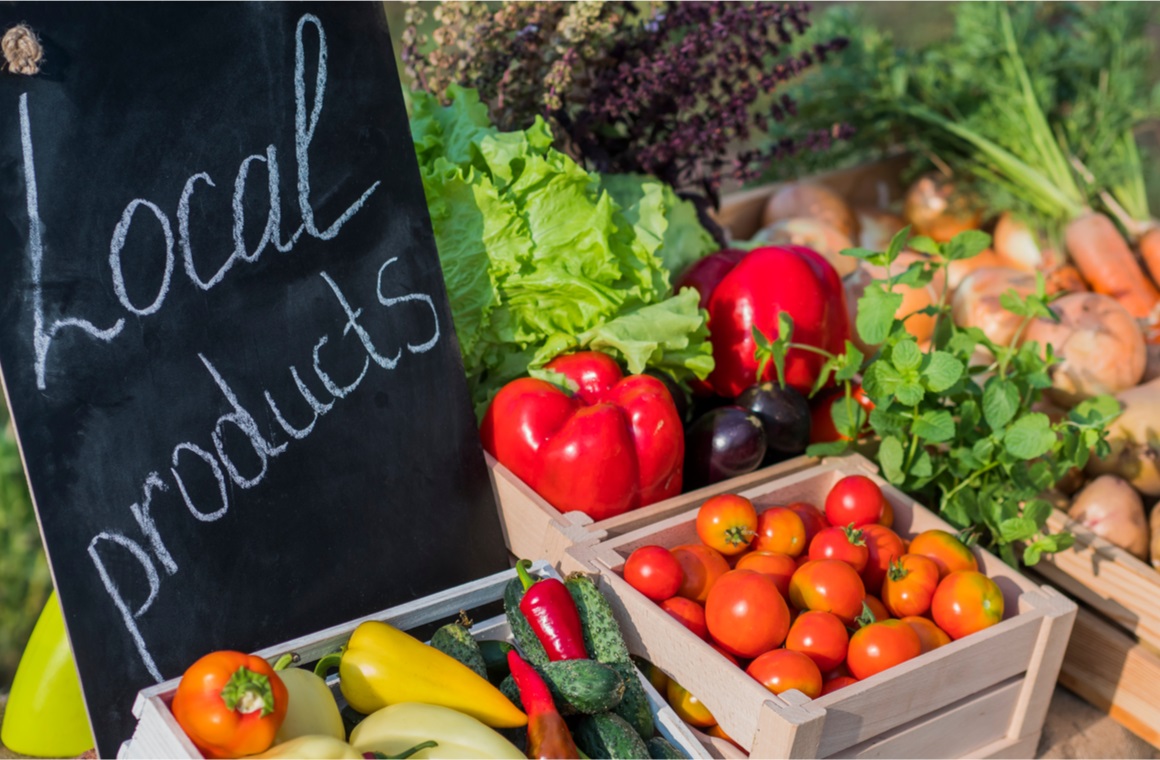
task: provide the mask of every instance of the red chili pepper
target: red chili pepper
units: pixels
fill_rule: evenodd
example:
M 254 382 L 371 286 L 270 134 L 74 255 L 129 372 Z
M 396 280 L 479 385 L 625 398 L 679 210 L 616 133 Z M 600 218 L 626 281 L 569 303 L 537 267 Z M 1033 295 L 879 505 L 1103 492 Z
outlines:
M 518 605 L 520 610 L 543 645 L 550 661 L 588 659 L 584 643 L 582 625 L 575 603 L 565 585 L 557 579 L 549 578 L 538 580 L 533 579 L 528 572 L 531 562 L 527 560 L 520 560 L 515 567 L 526 592 Z
M 580 758 L 579 752 L 564 720 L 557 710 L 548 688 L 541 676 L 513 650 L 508 652 L 509 669 L 519 691 L 520 700 L 528 717 L 526 756 L 531 759 L 548 758 Z

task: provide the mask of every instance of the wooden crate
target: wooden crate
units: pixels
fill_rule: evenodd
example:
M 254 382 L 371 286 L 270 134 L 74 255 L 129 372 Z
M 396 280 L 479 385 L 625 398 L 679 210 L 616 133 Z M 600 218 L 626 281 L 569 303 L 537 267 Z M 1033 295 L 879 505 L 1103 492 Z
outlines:
M 653 662 L 697 696 L 717 718 L 723 730 L 758 757 L 1026 757 L 1034 755 L 1076 613 L 1076 604 L 1051 588 L 1041 588 L 987 552 L 975 550 L 982 570 L 996 581 L 1004 595 L 1007 616 L 1001 623 L 814 701 L 795 691 L 773 695 L 630 586 L 618 575 L 628 554 L 647 543 L 671 546 L 696 541 L 694 509 L 613 539 L 569 550 L 581 561 L 599 572 L 603 589 L 613 605 L 632 650 Z M 829 459 L 815 467 L 742 491 L 759 509 L 800 500 L 820 505 L 835 482 L 847 474 L 863 474 L 878 482 L 895 510 L 895 529 L 905 537 L 932 528 L 951 529 L 944 521 L 880 479 L 873 464 L 859 456 Z
M 302 663 L 313 662 L 344 644 L 357 625 L 370 620 L 385 621 L 404 631 L 453 618 L 462 610 L 469 611 L 501 600 L 507 583 L 516 576 L 515 570 L 509 570 L 291 641 L 254 653 L 273 663 L 286 653 L 295 653 Z M 169 708 L 180 679 L 174 679 L 140 692 L 133 709 L 138 725 L 132 738 L 121 746 L 118 758 L 198 758 L 202 756 L 177 723 Z M 650 701 L 657 731 L 691 758 L 708 758 L 704 748 L 685 723 L 678 718 L 644 676 L 637 671 Z M 476 624 L 471 630 L 474 637 L 481 640 L 494 639 L 510 641 L 511 637 L 506 618 L 500 615 Z M 549 564 L 540 562 L 532 566 L 532 574 L 539 577 L 560 577 Z M 345 704 L 339 691 L 337 675 L 332 675 L 328 681 L 340 705 Z
M 1152 745 L 1160 747 L 1160 571 L 1094 534 L 1056 509 L 1048 523 L 1053 532 L 1068 530 L 1077 540 L 1070 550 L 1042 558 L 1035 571 L 1083 603 L 1061 670 L 1060 682 Z
M 714 484 L 608 519 L 596 521 L 582 512 L 561 513 L 493 457 L 487 454 L 487 461 L 506 542 L 510 552 L 517 558 L 547 561 L 563 574 L 583 568 L 565 550 L 574 545 L 590 543 L 616 536 L 694 508 L 713 495 L 749 488 L 815 465 L 818 460 L 810 457 L 798 457 L 734 478 Z

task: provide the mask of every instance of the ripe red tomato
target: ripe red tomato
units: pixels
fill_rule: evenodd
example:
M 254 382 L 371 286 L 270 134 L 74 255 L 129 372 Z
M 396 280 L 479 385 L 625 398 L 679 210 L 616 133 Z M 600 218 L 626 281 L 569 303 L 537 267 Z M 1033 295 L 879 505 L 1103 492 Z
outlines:
M 708 639 L 708 630 L 704 608 L 699 604 L 691 600 L 681 597 L 675 597 L 663 601 L 660 605 L 668 614 L 680 622 L 687 628 L 702 639 Z
M 710 638 L 708 642 L 711 647 L 729 661 L 732 665 L 736 666 L 740 665 L 738 658 L 723 648 L 717 643 Z
M 823 682 L 823 687 L 821 695 L 824 696 L 846 686 L 856 683 L 859 680 L 851 676 L 837 676 Z
M 805 528 L 805 542 L 804 547 L 808 548 L 809 544 L 817 533 L 828 526 L 825 516 L 818 508 L 811 504 L 804 502 L 793 502 L 786 507 L 797 514 L 802 521 Z
M 820 391 L 811 401 L 811 428 L 810 443 L 822 443 L 843 440 L 849 440 L 848 436 L 843 435 L 838 432 L 833 421 L 832 408 L 835 403 L 844 403 L 845 390 L 841 387 Z M 874 409 L 874 404 L 866 395 L 860 384 L 854 384 L 852 397 L 863 409 L 867 415 Z M 868 419 L 865 428 L 869 426 Z
M 666 698 L 669 704 L 681 719 L 696 727 L 705 728 L 716 724 L 716 720 L 710 711 L 696 698 L 674 680 L 670 679 L 666 689 Z
M 873 595 L 867 594 L 863 600 L 865 605 L 870 609 L 875 621 L 885 620 L 892 617 L 889 611 L 880 599 Z
M 893 616 L 898 618 L 923 615 L 930 609 L 931 601 L 939 582 L 939 568 L 935 561 L 923 555 L 915 554 L 905 554 L 892 564 L 882 589 L 882 600 Z
M 810 560 L 834 559 L 846 562 L 860 574 L 867 564 L 869 556 L 868 549 L 861 530 L 850 526 L 826 528 L 818 533 L 811 542 L 809 548 Z
M 675 596 L 684 581 L 684 575 L 681 565 L 668 549 L 661 546 L 651 545 L 638 548 L 627 559 L 624 568 L 624 578 L 630 585 L 655 602 L 660 602 Z
M 791 689 L 796 689 L 812 699 L 820 696 L 822 688 L 822 675 L 816 663 L 803 653 L 787 649 L 776 649 L 766 652 L 752 661 L 745 671 L 772 693 L 779 694 Z
M 721 494 L 706 500 L 698 510 L 696 521 L 696 530 L 699 538 L 704 544 L 726 556 L 736 555 L 746 551 L 756 535 L 759 520 L 756 511 L 749 499 L 733 494 Z
M 856 527 L 878 522 L 882 515 L 885 500 L 877 483 L 863 475 L 851 475 L 843 478 L 836 483 L 827 496 L 824 509 L 826 518 L 832 526 L 843 526 L 852 524 Z
M 836 560 L 810 560 L 800 567 L 791 578 L 790 589 L 790 599 L 794 606 L 800 609 L 819 610 L 833 613 L 846 625 L 851 625 L 861 612 L 863 601 L 866 596 L 864 586 L 856 571 L 847 563 Z
M 862 680 L 919 655 L 921 651 L 921 645 L 917 633 L 907 624 L 899 620 L 891 619 L 870 624 L 858 630 L 851 636 L 847 658 L 847 664 L 854 678 Z
M 889 501 L 884 499 L 883 504 L 883 510 L 882 515 L 876 524 L 889 528 L 892 528 L 894 520 L 894 511 L 892 505 Z
M 911 626 L 919 636 L 922 654 L 944 645 L 951 643 L 951 637 L 928 618 L 919 616 L 908 616 L 900 619 Z
M 931 529 L 919 534 L 910 542 L 908 553 L 928 556 L 938 564 L 940 572 L 940 579 L 953 572 L 963 570 L 978 571 L 977 559 L 968 547 L 953 534 L 939 529 Z
M 1001 591 L 995 582 L 980 572 L 966 570 L 949 573 L 938 585 L 931 604 L 931 612 L 934 622 L 954 640 L 996 624 L 1002 620 L 1004 609 L 1004 601 Z
M 790 580 L 798 565 L 795 559 L 783 554 L 764 551 L 756 551 L 741 556 L 734 569 L 747 569 L 763 573 L 773 578 L 782 596 L 788 598 Z
M 879 524 L 865 525 L 862 529 L 868 555 L 868 561 L 861 574 L 866 590 L 873 594 L 879 594 L 891 562 L 902 556 L 906 552 L 901 538 L 889 528 Z
M 729 571 L 719 578 L 710 591 L 706 604 L 706 615 L 710 636 L 724 648 L 738 657 L 752 658 L 779 646 L 785 639 L 789 625 L 789 610 L 772 577 L 745 569 Z
M 689 544 L 676 547 L 672 551 L 673 556 L 677 559 L 683 571 L 684 581 L 678 591 L 677 595 L 704 604 L 711 587 L 719 577 L 730 569 L 728 563 L 721 554 L 710 548 L 701 544 Z
M 847 653 L 849 638 L 845 625 L 832 613 L 820 611 L 806 611 L 797 617 L 791 625 L 785 644 L 786 649 L 800 652 L 810 657 L 822 672 L 828 672 L 839 666 L 845 659 Z
M 752 548 L 756 551 L 774 552 L 792 557 L 800 556 L 806 548 L 806 529 L 802 519 L 794 510 L 784 507 L 770 507 L 758 516 L 757 535 Z

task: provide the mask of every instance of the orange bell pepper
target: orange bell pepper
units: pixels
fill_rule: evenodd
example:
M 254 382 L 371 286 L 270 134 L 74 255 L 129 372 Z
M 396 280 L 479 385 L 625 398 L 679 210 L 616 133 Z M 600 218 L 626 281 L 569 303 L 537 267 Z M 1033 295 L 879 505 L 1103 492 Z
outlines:
M 175 718 L 192 741 L 207 758 L 235 758 L 262 752 L 270 748 L 287 711 L 289 693 L 281 679 L 269 664 L 261 658 L 234 651 L 217 651 L 202 657 L 185 672 L 179 684 L 171 706 Z

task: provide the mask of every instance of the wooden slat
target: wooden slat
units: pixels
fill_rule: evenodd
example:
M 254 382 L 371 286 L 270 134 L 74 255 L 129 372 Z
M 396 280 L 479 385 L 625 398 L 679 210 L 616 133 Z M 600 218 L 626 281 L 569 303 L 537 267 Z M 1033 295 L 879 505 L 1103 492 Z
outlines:
M 1126 728 L 1155 747 L 1160 748 L 1160 656 L 1139 643 L 1120 628 L 1099 618 L 1096 614 L 1081 608 L 1077 616 L 1059 679 L 1061 684 L 1103 711 Z
M 1009 738 L 1018 738 L 1041 729 L 1046 717 L 1078 609 L 1077 605 L 1049 587 L 1043 587 L 1038 592 L 1027 594 L 1023 597 L 1028 605 L 1044 614 L 1037 641 L 1027 668 L 1026 678 L 1011 716 L 1008 734 Z
M 909 758 L 962 757 L 970 756 L 983 746 L 993 742 L 994 737 L 1005 734 L 1010 721 L 1010 715 L 1018 699 L 1024 680 L 1017 676 L 990 689 L 974 695 L 863 743 L 850 747 L 831 756 L 836 758 Z
M 1138 558 L 1091 532 L 1056 509 L 1047 523 L 1052 532 L 1068 531 L 1076 537 L 1076 544 L 1069 550 L 1044 557 L 1036 568 L 1044 577 L 1089 605 L 1159 651 L 1160 643 L 1160 572 Z
M 1041 732 L 1037 731 L 1033 734 L 1017 739 L 1003 739 L 981 748 L 976 752 L 971 754 L 975 757 L 983 758 L 1019 760 L 1035 757 L 1040 738 Z

